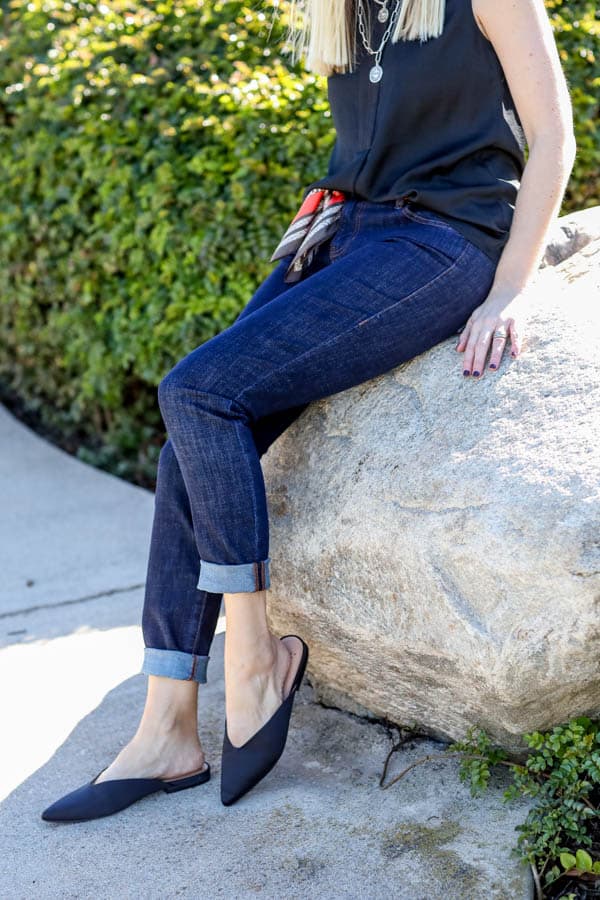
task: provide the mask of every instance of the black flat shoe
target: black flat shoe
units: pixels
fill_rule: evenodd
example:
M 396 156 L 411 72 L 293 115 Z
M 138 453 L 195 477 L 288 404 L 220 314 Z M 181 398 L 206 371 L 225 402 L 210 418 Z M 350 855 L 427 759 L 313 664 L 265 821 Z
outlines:
M 286 743 L 293 702 L 304 675 L 308 658 L 308 647 L 304 641 L 296 635 L 284 635 L 281 640 L 287 637 L 297 637 L 302 643 L 302 654 L 298 669 L 288 695 L 269 720 L 240 747 L 236 747 L 229 741 L 226 719 L 223 739 L 221 773 L 221 800 L 224 806 L 231 805 L 258 783 L 274 766 L 282 754 Z
M 42 819 L 49 821 L 73 822 L 89 820 L 113 814 L 124 809 L 143 797 L 157 791 L 174 792 L 205 783 L 210 779 L 210 766 L 206 761 L 203 769 L 198 772 L 170 780 L 159 778 L 135 778 L 107 780 L 95 784 L 96 778 L 106 769 L 103 769 L 88 783 L 67 794 L 46 808 L 41 814 Z

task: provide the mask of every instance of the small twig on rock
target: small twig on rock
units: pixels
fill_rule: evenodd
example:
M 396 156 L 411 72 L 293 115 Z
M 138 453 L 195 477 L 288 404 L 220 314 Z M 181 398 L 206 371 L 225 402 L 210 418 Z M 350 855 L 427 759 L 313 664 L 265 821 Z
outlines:
M 393 752 L 399 748 L 393 747 L 385 761 L 384 770 L 379 783 L 381 788 L 386 789 L 400 779 L 409 771 L 416 766 L 432 759 L 441 758 L 448 758 L 448 753 L 444 752 L 435 754 L 429 754 L 412 763 L 390 781 L 387 785 L 383 785 L 390 757 Z
M 379 783 L 380 787 L 387 788 L 400 779 L 409 771 L 413 768 L 432 759 L 449 758 L 451 753 L 447 751 L 436 754 L 429 754 L 412 763 L 396 776 L 385 786 L 383 784 L 389 760 L 393 752 L 402 745 L 397 745 L 391 749 L 385 762 L 384 770 Z M 486 760 L 487 757 L 477 754 L 469 754 L 461 752 L 462 757 L 468 759 L 477 759 Z M 494 764 L 502 764 L 508 766 L 516 766 L 517 764 L 507 760 L 499 760 Z
M 384 782 L 390 760 L 393 753 L 400 749 L 411 739 L 418 735 L 417 729 L 404 728 L 401 726 L 393 726 L 399 729 L 398 730 L 400 735 L 398 742 L 394 743 L 388 753 L 384 763 L 383 773 L 380 778 L 379 785 L 381 788 Z

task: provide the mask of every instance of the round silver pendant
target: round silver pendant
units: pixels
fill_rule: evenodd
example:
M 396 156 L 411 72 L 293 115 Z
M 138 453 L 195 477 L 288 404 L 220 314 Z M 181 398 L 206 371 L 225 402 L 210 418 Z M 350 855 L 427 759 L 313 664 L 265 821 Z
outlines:
M 376 83 L 380 81 L 382 77 L 383 71 L 381 65 L 375 64 L 370 70 L 369 74 L 369 78 L 372 83 Z
M 378 13 L 378 21 L 382 23 L 386 22 L 388 20 L 389 14 L 387 8 L 381 8 Z

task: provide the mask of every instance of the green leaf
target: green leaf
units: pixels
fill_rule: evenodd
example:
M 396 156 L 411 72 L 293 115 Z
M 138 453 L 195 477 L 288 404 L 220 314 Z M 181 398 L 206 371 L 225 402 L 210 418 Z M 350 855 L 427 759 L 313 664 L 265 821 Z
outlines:
M 561 864 L 565 870 L 573 869 L 576 865 L 576 857 L 570 853 L 566 852 L 560 853 L 560 860 Z
M 576 862 L 577 868 L 588 872 L 592 871 L 592 857 L 584 850 L 580 849 L 576 851 Z

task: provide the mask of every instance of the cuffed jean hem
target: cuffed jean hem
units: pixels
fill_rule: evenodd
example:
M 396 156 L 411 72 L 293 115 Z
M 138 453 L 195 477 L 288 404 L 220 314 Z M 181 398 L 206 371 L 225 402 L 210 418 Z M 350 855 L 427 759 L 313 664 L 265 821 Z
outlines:
M 270 558 L 264 560 L 256 562 L 232 565 L 215 563 L 201 560 L 199 579 L 197 583 L 197 589 L 215 593 L 254 592 L 270 588 L 270 574 L 269 570 Z
M 173 650 L 145 647 L 141 673 L 149 675 L 155 675 L 203 683 L 207 682 L 206 672 L 209 656 L 204 656 Z

